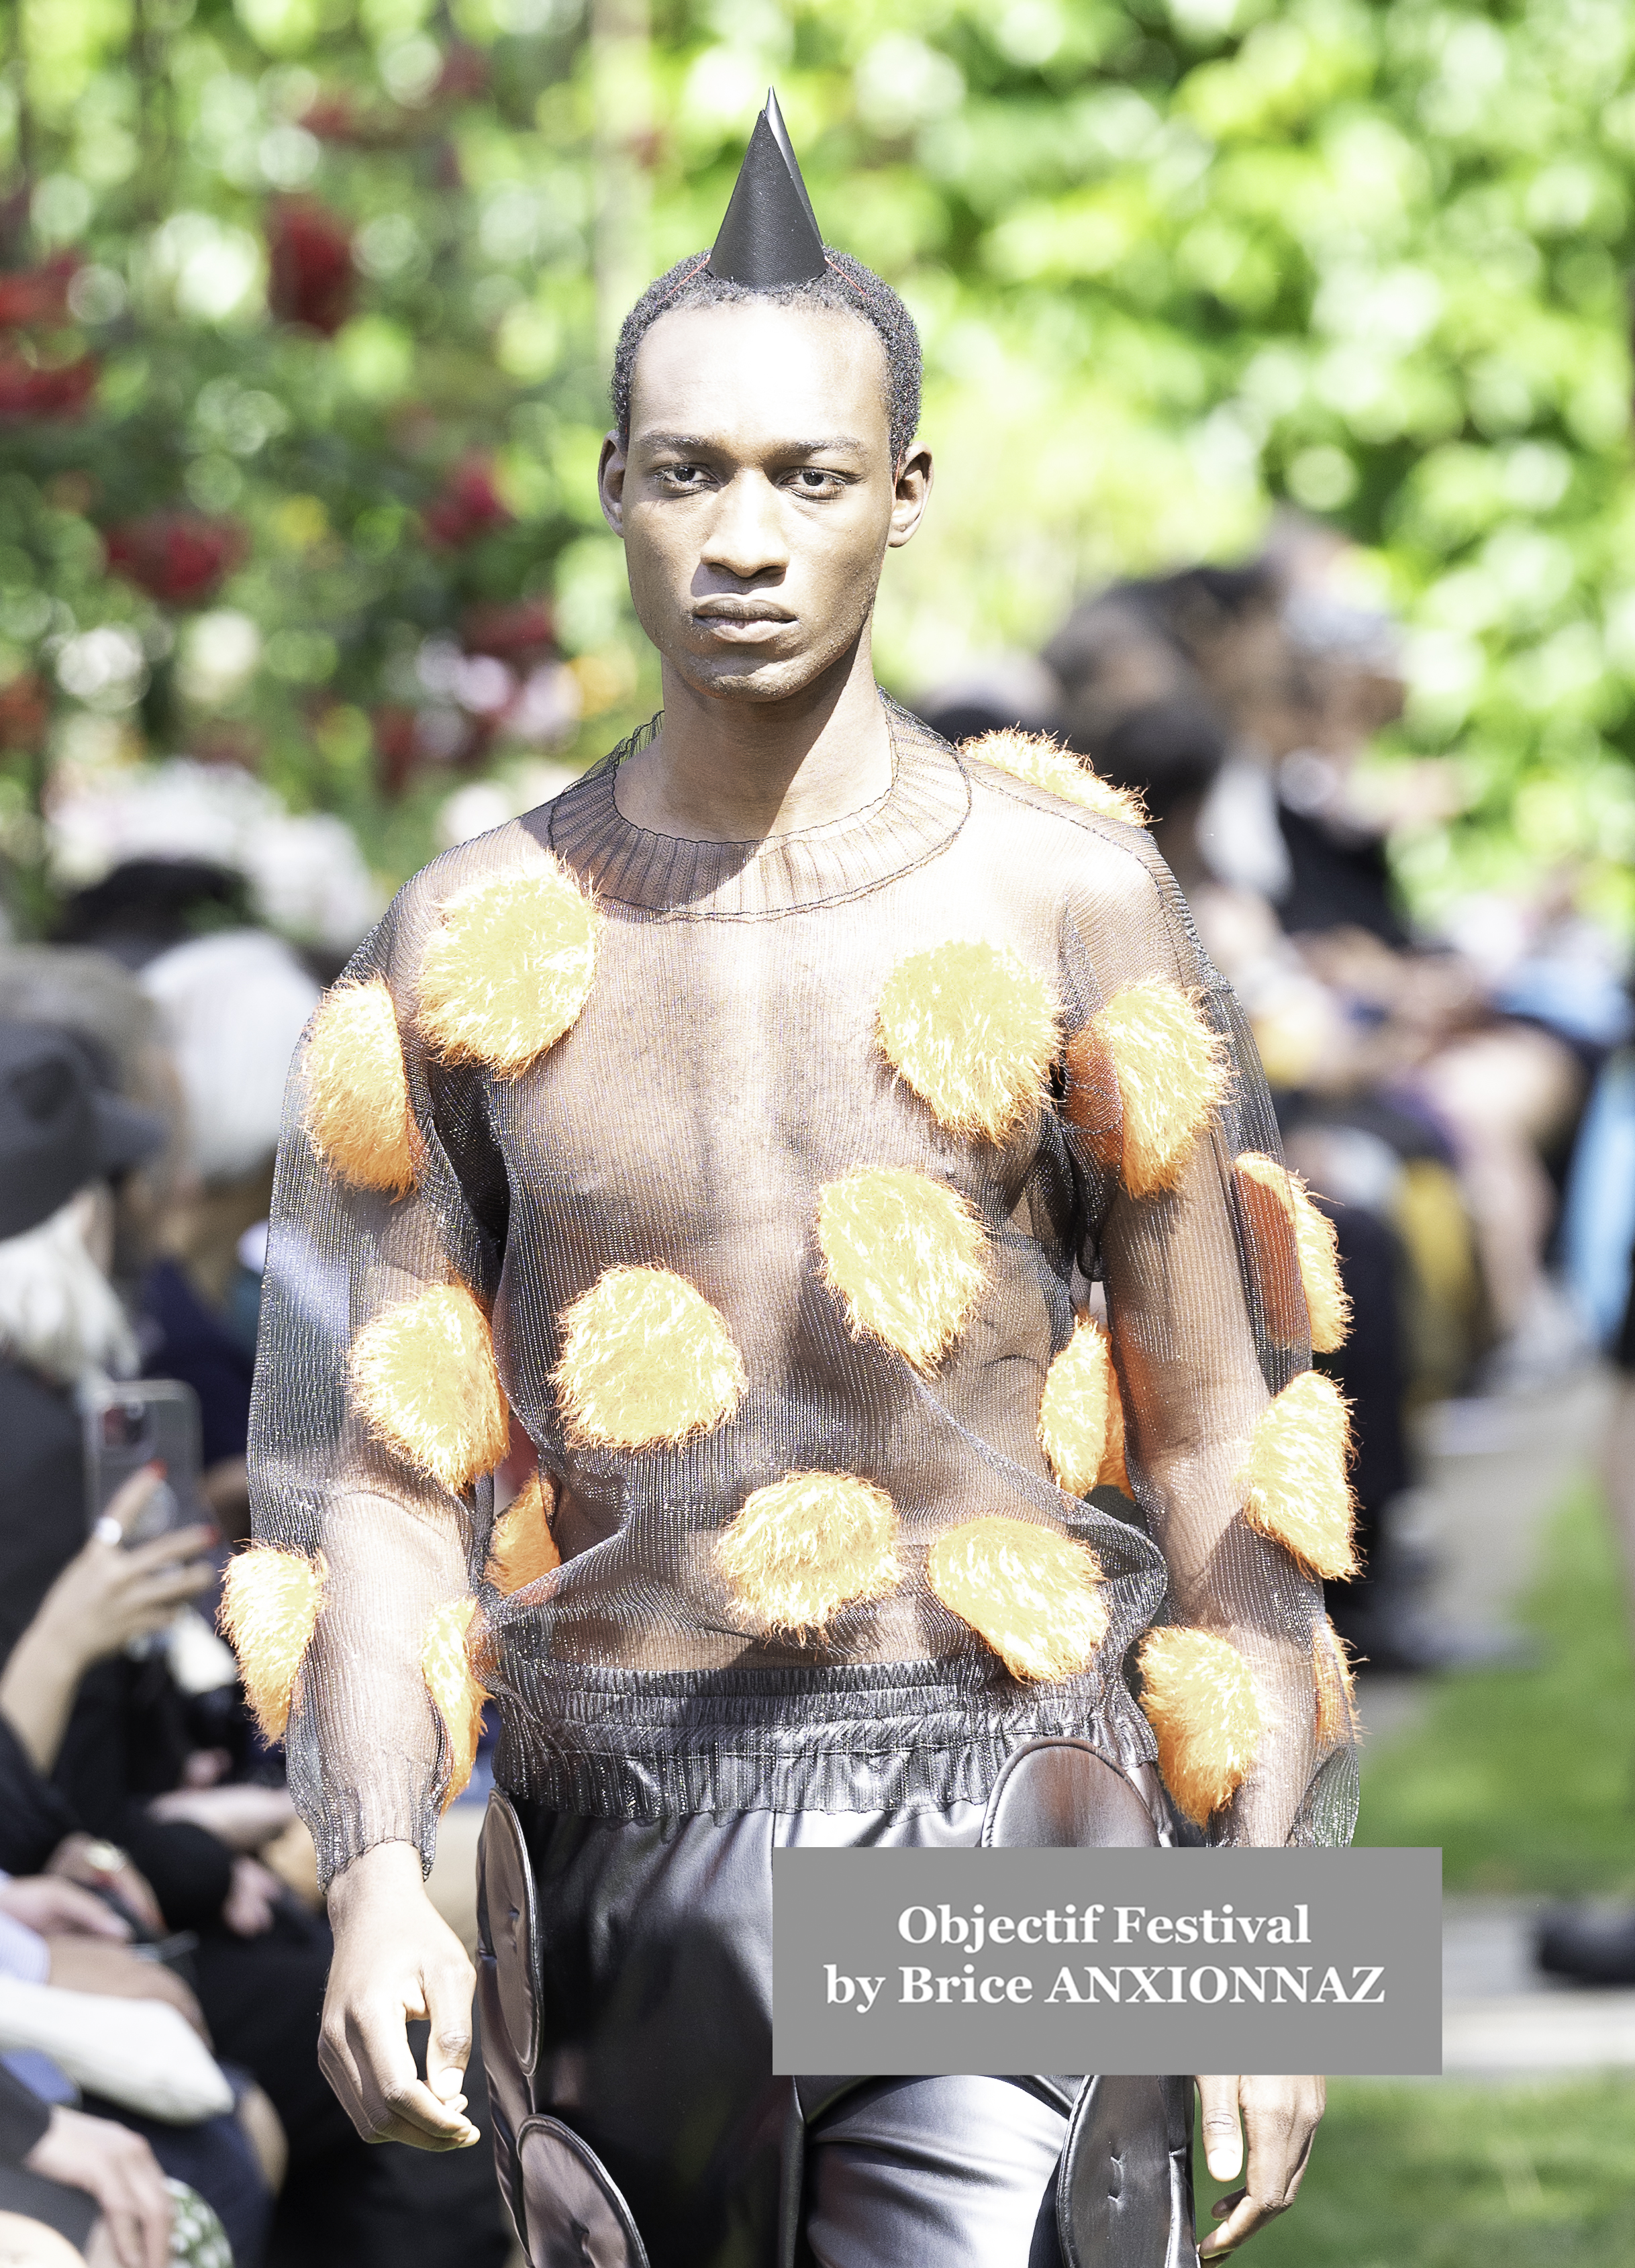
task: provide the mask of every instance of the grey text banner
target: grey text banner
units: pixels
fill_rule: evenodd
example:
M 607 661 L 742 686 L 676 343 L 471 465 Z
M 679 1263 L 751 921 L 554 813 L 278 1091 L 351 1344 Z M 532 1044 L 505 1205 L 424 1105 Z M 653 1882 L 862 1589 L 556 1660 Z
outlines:
M 775 1979 L 774 2060 L 777 2073 L 933 2073 L 965 2072 L 1418 2074 L 1441 2070 L 1440 1852 L 1435 1849 L 1271 1850 L 793 1850 L 774 1852 Z

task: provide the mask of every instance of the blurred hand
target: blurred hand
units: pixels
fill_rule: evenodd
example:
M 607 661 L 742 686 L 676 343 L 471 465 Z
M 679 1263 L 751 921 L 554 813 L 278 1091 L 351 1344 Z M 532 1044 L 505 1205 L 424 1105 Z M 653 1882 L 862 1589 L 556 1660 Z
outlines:
M 0 1885 L 0 1912 L 47 1938 L 78 1937 L 124 1942 L 132 1936 L 131 1926 L 90 1890 L 69 1880 L 47 1875 L 13 1879 Z
M 47 1863 L 47 1874 L 88 1888 L 109 1891 L 133 1917 L 138 1927 L 157 1937 L 165 1933 L 166 1922 L 153 1891 L 144 1877 L 124 1853 L 105 1841 L 80 1833 L 64 1837 Z
M 203 1828 L 236 1852 L 254 1852 L 284 1831 L 297 1815 L 287 1791 L 247 1784 L 203 1788 L 180 1788 L 154 1799 L 148 1808 L 155 1817 L 167 1822 L 186 1821 Z
M 22 2162 L 33 2173 L 87 2192 L 97 2201 L 118 2268 L 167 2268 L 173 2211 L 164 2177 L 146 2140 L 120 2124 L 60 2107 L 53 2110 L 49 2127 Z
M 230 1889 L 222 1910 L 222 1920 L 229 1930 L 243 1938 L 260 1935 L 271 1927 L 284 1888 L 277 1876 L 254 1857 L 239 1856 L 233 1862 Z
M 208 2047 L 211 2044 L 202 2011 L 191 1990 L 169 1969 L 158 1961 L 144 1959 L 126 1948 L 84 1938 L 60 1938 L 50 1940 L 48 1983 L 61 1989 L 122 1998 L 160 2001 L 176 2008 Z
M 213 1580 L 210 1565 L 200 1557 L 217 1540 L 215 1529 L 203 1526 L 177 1530 L 128 1550 L 112 1536 L 130 1531 L 159 1484 L 159 1469 L 151 1466 L 128 1481 L 114 1497 L 92 1538 L 59 1575 L 0 1670 L 0 1710 L 40 1771 L 48 1772 L 56 1760 L 80 1678 L 87 1668 L 134 1639 L 164 1629 L 181 1604 L 199 1595 Z
M 418 1852 L 409 1845 L 391 1842 L 363 1852 L 331 1885 L 328 1905 L 336 1944 L 327 1990 L 320 2044 L 320 2066 L 360 2134 L 371 2141 L 395 2140 L 433 2152 L 469 2146 L 479 2139 L 478 2131 L 465 2115 L 464 2074 L 470 2051 L 474 1972 L 461 1945 L 426 1896 Z M 419 2080 L 405 2030 L 410 2020 L 428 2020 L 427 2080 Z
M 1222 2258 L 1293 2204 L 1304 2175 L 1315 2131 L 1326 2107 L 1326 2083 L 1319 2076 L 1200 2076 L 1197 2078 L 1206 2161 L 1215 2180 L 1232 2180 L 1243 2167 L 1243 2142 L 1240 2129 L 1240 2108 L 1248 2141 L 1246 2185 L 1216 2202 L 1211 2213 L 1222 2225 L 1205 2237 L 1200 2248 L 1201 2261 Z

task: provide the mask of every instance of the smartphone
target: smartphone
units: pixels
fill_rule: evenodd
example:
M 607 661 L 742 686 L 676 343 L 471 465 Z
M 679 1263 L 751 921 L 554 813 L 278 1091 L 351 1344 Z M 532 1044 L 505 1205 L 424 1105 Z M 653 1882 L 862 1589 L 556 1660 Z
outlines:
M 201 1425 L 198 1396 L 190 1386 L 176 1380 L 103 1381 L 81 1402 L 85 1433 L 88 1528 L 93 1528 L 120 1488 L 133 1475 L 151 1463 L 163 1468 L 161 1482 L 142 1514 L 125 1533 L 126 1547 L 145 1543 L 173 1530 L 209 1520 L 198 1493 L 201 1462 Z

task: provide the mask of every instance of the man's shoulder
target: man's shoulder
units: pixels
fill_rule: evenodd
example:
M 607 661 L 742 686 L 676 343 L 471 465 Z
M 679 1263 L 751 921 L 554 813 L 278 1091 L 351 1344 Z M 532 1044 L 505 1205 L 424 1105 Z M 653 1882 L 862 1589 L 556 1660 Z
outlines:
M 553 818 L 561 804 L 583 784 L 577 778 L 567 783 L 556 795 L 532 809 L 445 850 L 410 876 L 398 892 L 394 909 L 401 919 L 437 913 L 466 892 L 485 883 L 514 880 L 533 874 L 560 874 L 566 863 L 553 848 Z
M 997 732 L 961 744 L 957 753 L 971 785 L 973 819 L 985 848 L 1006 864 L 1044 858 L 1103 890 L 1150 894 L 1157 858 L 1138 794 L 1106 781 L 1071 753 L 1042 736 Z

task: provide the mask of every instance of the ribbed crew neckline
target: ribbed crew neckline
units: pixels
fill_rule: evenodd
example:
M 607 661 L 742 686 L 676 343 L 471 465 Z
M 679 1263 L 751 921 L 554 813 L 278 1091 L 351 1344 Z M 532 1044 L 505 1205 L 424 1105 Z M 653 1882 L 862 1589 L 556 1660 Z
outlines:
M 924 863 L 954 839 L 969 812 L 969 786 L 956 753 L 918 720 L 882 695 L 893 748 L 893 779 L 885 792 L 865 806 L 821 825 L 744 843 L 707 842 L 653 833 L 626 819 L 617 809 L 615 785 L 620 763 L 650 742 L 662 721 L 659 712 L 555 800 L 551 809 L 549 845 L 604 900 L 646 911 L 696 918 L 765 917 L 854 897 L 879 887 Z

